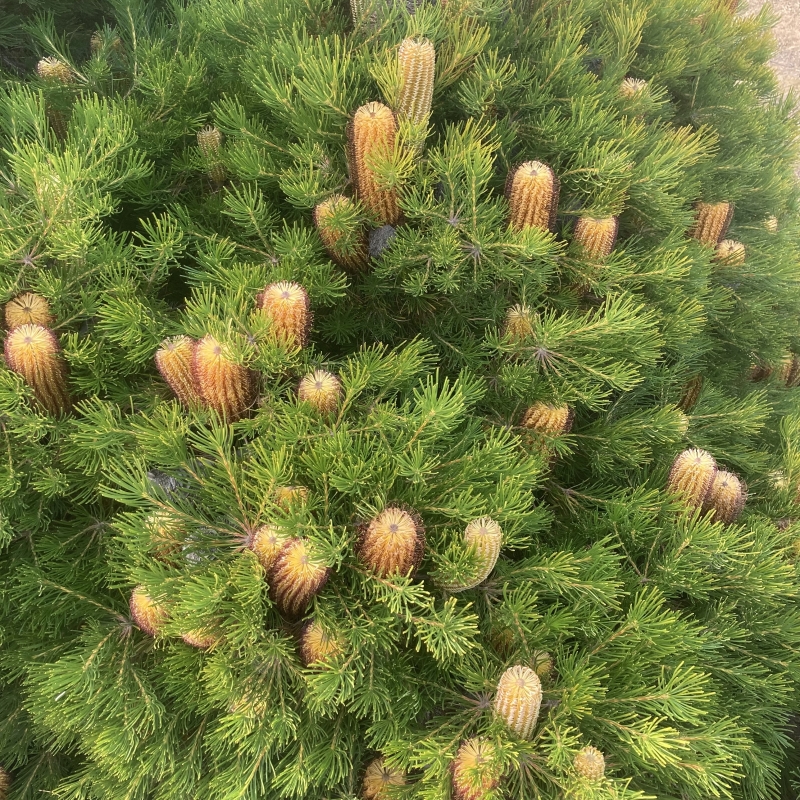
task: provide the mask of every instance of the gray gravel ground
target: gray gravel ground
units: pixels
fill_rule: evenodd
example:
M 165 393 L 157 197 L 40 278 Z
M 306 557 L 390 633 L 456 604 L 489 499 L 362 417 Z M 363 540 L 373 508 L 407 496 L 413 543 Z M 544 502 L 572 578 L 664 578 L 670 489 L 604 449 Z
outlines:
M 772 62 L 785 90 L 792 88 L 800 94 L 800 0 L 771 0 L 769 4 L 776 15 L 780 16 L 780 20 L 774 31 L 779 49 Z M 767 4 L 764 0 L 750 0 L 746 4 L 742 2 L 742 10 L 746 15 L 757 11 Z

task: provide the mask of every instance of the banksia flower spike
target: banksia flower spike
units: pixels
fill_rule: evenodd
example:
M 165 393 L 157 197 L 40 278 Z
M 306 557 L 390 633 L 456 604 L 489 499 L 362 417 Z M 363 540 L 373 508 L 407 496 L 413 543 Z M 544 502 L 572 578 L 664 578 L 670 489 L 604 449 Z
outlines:
M 601 751 L 591 746 L 587 746 L 578 752 L 573 761 L 576 772 L 591 781 L 599 781 L 604 777 L 605 767 L 604 757 Z
M 502 531 L 498 523 L 486 516 L 472 521 L 466 527 L 464 535 L 464 542 L 467 547 L 474 548 L 478 563 L 478 567 L 475 574 L 468 580 L 461 584 L 443 584 L 441 587 L 451 592 L 459 592 L 474 588 L 484 581 L 494 568 L 500 553 L 502 541 Z
M 751 364 L 748 374 L 748 380 L 755 382 L 759 382 L 768 379 L 772 374 L 774 370 L 773 366 L 765 362 L 759 362 Z
M 283 547 L 290 537 L 282 532 L 276 525 L 266 524 L 261 526 L 253 533 L 250 548 L 255 554 L 265 571 L 269 571 L 275 562 Z
M 350 175 L 355 187 L 356 194 L 368 211 L 382 224 L 396 225 L 400 221 L 401 213 L 398 203 L 397 190 L 380 188 L 372 167 L 372 159 L 390 156 L 394 150 L 397 128 L 396 122 L 393 112 L 386 106 L 376 101 L 360 107 L 355 113 L 348 127 L 348 156 L 350 168 Z
M 196 384 L 192 365 L 196 342 L 188 336 L 178 336 L 163 340 L 155 355 L 155 364 L 162 377 L 176 396 L 184 406 L 189 407 L 201 401 Z
M 498 786 L 498 775 L 497 770 L 493 763 L 495 756 L 495 746 L 487 740 L 480 737 L 475 737 L 462 743 L 451 766 L 453 800 L 484 800 L 490 792 Z
M 767 231 L 771 233 L 776 233 L 779 226 L 777 216 L 771 215 L 766 218 L 764 222 L 764 226 Z
M 70 401 L 67 385 L 67 369 L 62 357 L 58 340 L 52 331 L 42 325 L 27 324 L 14 328 L 7 336 L 5 342 L 5 358 L 8 368 L 20 375 L 31 388 L 38 403 L 49 412 L 56 413 L 69 407 Z
M 330 570 L 314 553 L 313 545 L 309 540 L 298 538 L 290 538 L 283 546 L 267 575 L 270 597 L 282 615 L 291 619 L 295 619 L 302 615 L 315 595 L 321 590 L 327 581 Z
M 530 666 L 542 680 L 546 678 L 552 673 L 553 666 L 552 656 L 547 652 L 540 650 L 532 650 L 531 657 Z
M 800 382 L 800 360 L 796 354 L 789 354 L 782 362 L 779 375 L 781 380 L 787 388 L 795 388 Z
M 307 503 L 309 494 L 307 487 L 301 486 L 284 486 L 278 487 L 275 491 L 275 503 L 284 510 L 289 510 L 293 505 Z
M 504 720 L 506 724 L 523 739 L 530 739 L 538 720 L 542 697 L 541 680 L 535 671 L 523 665 L 518 665 L 510 668 L 504 672 L 498 684 L 494 705 L 495 714 Z
M 52 325 L 54 321 L 48 301 L 43 297 L 34 293 L 26 292 L 8 301 L 5 306 L 5 319 L 6 327 L 11 330 L 22 325 L 31 324 L 38 325 L 48 328 Z
M 688 449 L 679 454 L 675 459 L 669 474 L 667 488 L 672 493 L 681 495 L 684 502 L 688 507 L 701 507 L 714 481 L 717 470 L 715 459 L 707 451 L 700 449 Z
M 613 216 L 605 218 L 581 217 L 577 222 L 573 234 L 573 240 L 577 242 L 583 253 L 590 259 L 602 259 L 610 254 L 615 244 L 618 230 L 618 218 Z
M 11 777 L 7 770 L 0 766 L 0 800 L 6 800 L 11 784 Z
M 225 181 L 226 175 L 225 169 L 220 160 L 220 153 L 223 137 L 221 131 L 214 126 L 206 126 L 197 133 L 197 138 L 198 146 L 201 152 L 208 164 L 208 174 L 212 181 L 217 185 L 221 185 Z
M 333 657 L 342 652 L 342 642 L 336 635 L 328 631 L 316 620 L 310 620 L 303 627 L 300 637 L 300 657 L 302 662 L 306 667 Z
M 195 344 L 192 363 L 192 374 L 199 394 L 205 404 L 229 421 L 235 421 L 244 414 L 254 400 L 254 377 L 252 371 L 244 365 L 237 364 L 227 357 L 224 346 L 208 333 L 204 338 Z
M 166 511 L 160 510 L 149 515 L 145 520 L 145 525 L 150 535 L 151 550 L 156 559 L 163 561 L 168 561 L 174 556 L 181 551 L 182 540 L 186 531 L 180 520 L 172 516 Z
M 300 382 L 298 389 L 298 396 L 301 401 L 307 402 L 318 412 L 322 414 L 328 414 L 336 410 L 341 399 L 342 389 L 339 379 L 332 373 L 322 370 L 317 370 L 303 378 Z
M 208 649 L 219 642 L 220 638 L 218 635 L 200 630 L 195 630 L 183 634 L 181 638 L 186 645 L 196 648 L 204 650 Z
M 148 594 L 143 586 L 137 586 L 132 592 L 129 603 L 131 615 L 136 625 L 145 633 L 154 637 L 159 633 L 168 618 L 167 610 L 156 604 Z
M 719 470 L 715 475 L 704 504 L 705 510 L 714 512 L 714 519 L 727 524 L 733 523 L 740 515 L 744 507 L 747 496 L 747 487 L 736 475 L 730 472 Z
M 516 231 L 535 226 L 543 230 L 551 231 L 555 223 L 560 187 L 559 181 L 550 167 L 538 161 L 528 161 L 511 170 L 507 178 L 505 192 L 510 208 L 510 224 Z
M 632 99 L 642 94 L 647 87 L 647 80 L 632 78 L 628 77 L 623 80 L 620 86 L 620 95 L 626 99 Z
M 366 268 L 368 261 L 368 243 L 366 237 L 362 234 L 359 241 L 355 243 L 353 249 L 347 252 L 340 252 L 337 248 L 342 238 L 342 234 L 331 227 L 330 220 L 336 210 L 353 204 L 351 199 L 341 194 L 336 194 L 315 206 L 313 214 L 313 222 L 330 258 L 342 267 L 354 270 L 362 270 Z
M 297 283 L 284 281 L 268 285 L 258 296 L 257 306 L 270 321 L 273 334 L 290 346 L 301 347 L 307 345 L 312 319 L 309 297 L 305 289 Z
M 503 332 L 508 339 L 515 343 L 521 343 L 533 333 L 532 311 L 525 305 L 518 304 L 513 306 L 507 311 L 503 328 Z
M 746 253 L 746 249 L 744 244 L 735 240 L 725 239 L 717 246 L 713 260 L 718 263 L 727 266 L 738 266 L 745 263 Z
M 689 412 L 696 404 L 702 391 L 704 380 L 703 375 L 699 374 L 689 379 L 683 387 L 681 397 L 677 405 L 683 412 Z
M 417 123 L 424 121 L 430 114 L 434 84 L 435 62 L 435 48 L 431 41 L 426 38 L 405 38 L 398 49 L 398 58 L 402 82 L 397 110 L 402 115 Z
M 361 797 L 365 800 L 385 800 L 389 796 L 387 791 L 389 787 L 406 785 L 405 776 L 401 770 L 393 769 L 386 766 L 383 757 L 379 757 L 370 762 L 366 769 L 362 785 Z
M 716 247 L 724 237 L 732 219 L 734 210 L 733 204 L 728 202 L 710 203 L 698 202 L 695 206 L 695 221 L 688 234 L 703 244 Z
M 37 65 L 36 70 L 39 77 L 48 82 L 53 83 L 59 83 L 63 85 L 69 84 L 72 80 L 73 74 L 71 68 L 66 64 L 60 60 L 54 57 L 47 57 L 40 60 Z
M 537 402 L 526 410 L 521 421 L 522 427 L 534 430 L 538 433 L 553 436 L 564 434 L 570 432 L 574 419 L 574 412 L 567 404 L 553 405 L 541 402 Z
M 413 512 L 394 506 L 388 506 L 363 529 L 357 545 L 357 551 L 361 561 L 382 577 L 395 573 L 403 575 L 415 573 L 423 556 L 425 543 L 424 530 L 421 519 Z

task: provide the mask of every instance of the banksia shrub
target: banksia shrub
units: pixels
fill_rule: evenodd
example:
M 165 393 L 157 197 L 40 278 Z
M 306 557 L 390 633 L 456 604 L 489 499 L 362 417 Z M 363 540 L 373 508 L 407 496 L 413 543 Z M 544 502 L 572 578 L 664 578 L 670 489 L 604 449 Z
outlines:
M 226 348 L 211 335 L 207 335 L 195 344 L 192 363 L 192 374 L 200 397 L 208 407 L 230 421 L 234 421 L 243 416 L 254 400 L 254 375 L 248 367 L 236 363 L 226 354 Z
M 573 239 L 578 245 L 583 254 L 590 259 L 602 259 L 610 254 L 615 244 L 618 230 L 618 217 L 597 218 L 591 217 L 581 217 L 577 222 L 573 234 Z
M 734 474 L 728 471 L 718 470 L 715 475 L 704 504 L 705 509 L 714 512 L 714 519 L 729 524 L 735 521 L 743 510 L 747 496 L 747 486 Z
M 491 791 L 497 788 L 499 781 L 498 771 L 494 763 L 496 752 L 494 745 L 486 739 L 478 737 L 464 741 L 460 746 L 455 758 L 451 764 L 452 786 L 452 794 L 453 800 L 485 800 Z
M 667 488 L 669 492 L 679 495 L 686 506 L 691 507 L 701 507 L 710 490 L 717 472 L 717 466 L 714 458 L 705 450 L 695 448 L 685 450 L 675 458 L 669 474 Z
M 47 57 L 40 60 L 37 65 L 36 70 L 40 78 L 50 83 L 55 83 L 65 85 L 71 83 L 73 78 L 73 73 L 71 68 L 66 64 L 60 60 L 54 57 Z
M 425 38 L 406 38 L 399 47 L 398 56 L 401 78 L 401 85 L 397 112 L 417 123 L 424 121 L 430 113 L 434 85 L 435 63 L 435 49 L 433 43 Z
M 507 311 L 503 329 L 504 335 L 511 341 L 515 343 L 521 343 L 533 333 L 532 311 L 525 305 L 518 304 L 513 306 Z
M 388 800 L 389 796 L 387 788 L 406 785 L 405 774 L 400 770 L 387 767 L 383 757 L 378 757 L 370 762 L 366 769 L 363 779 L 361 797 L 365 800 Z
M 273 335 L 278 339 L 293 347 L 304 347 L 308 341 L 312 320 L 309 297 L 305 289 L 298 283 L 282 281 L 268 285 L 258 296 L 257 307 L 270 322 Z
M 537 402 L 528 408 L 522 417 L 521 426 L 544 435 L 555 436 L 567 433 L 571 430 L 574 418 L 574 411 L 567 404 L 554 405 L 541 402 Z
M 253 533 L 249 547 L 254 553 L 265 571 L 269 571 L 275 562 L 283 547 L 290 537 L 275 525 L 265 524 L 256 529 Z
M 131 594 L 129 603 L 130 611 L 133 621 L 143 632 L 152 637 L 159 634 L 168 618 L 168 613 L 164 608 L 153 601 L 143 586 L 137 586 Z
M 29 324 L 38 325 L 48 328 L 52 326 L 54 319 L 48 301 L 39 295 L 27 291 L 8 301 L 5 306 L 4 312 L 6 327 L 10 330 L 20 326 Z
M 500 553 L 502 542 L 502 531 L 498 523 L 486 516 L 472 521 L 467 525 L 464 535 L 464 543 L 466 547 L 474 550 L 477 561 L 477 568 L 474 575 L 464 583 L 447 583 L 441 584 L 443 588 L 451 592 L 458 592 L 474 588 L 485 580 L 494 568 Z
M 299 650 L 302 663 L 307 667 L 313 664 L 324 661 L 337 655 L 342 652 L 342 642 L 336 634 L 328 631 L 316 620 L 310 620 L 304 625 L 301 633 Z
M 404 575 L 415 572 L 423 556 L 425 541 L 422 522 L 415 512 L 392 506 L 389 506 L 365 526 L 363 526 L 357 545 L 357 551 L 362 562 L 380 576 L 385 577 L 394 573 Z
M 647 81 L 640 79 L 627 77 L 622 82 L 620 86 L 620 95 L 626 99 L 632 99 L 642 94 L 647 87 Z
M 704 245 L 715 247 L 723 240 L 732 219 L 734 211 L 733 204 L 726 202 L 711 203 L 699 202 L 695 205 L 695 221 L 688 234 Z
M 524 739 L 530 739 L 537 723 L 542 699 L 541 681 L 537 673 L 528 667 L 518 664 L 506 670 L 499 681 L 494 701 L 494 712 L 519 736 Z
M 43 408 L 51 413 L 57 413 L 69 408 L 70 400 L 67 384 L 67 368 L 61 354 L 59 342 L 53 332 L 41 325 L 26 324 L 10 330 L 5 341 L 5 358 L 7 366 L 22 377 L 27 385 L 31 388 L 37 401 Z
M 284 545 L 272 565 L 267 575 L 270 597 L 282 615 L 290 619 L 294 619 L 302 615 L 315 595 L 322 589 L 328 579 L 329 569 L 315 553 L 313 544 L 308 539 L 290 538 Z
M 193 369 L 193 362 L 196 342 L 188 336 L 176 336 L 164 340 L 155 354 L 155 363 L 158 370 L 164 380 L 182 404 L 188 408 L 202 401 L 195 380 Z
M 744 243 L 729 239 L 725 239 L 717 246 L 713 261 L 726 266 L 738 266 L 745 263 L 746 255 L 746 249 Z
M 332 226 L 331 219 L 337 210 L 345 209 L 353 206 L 352 199 L 340 194 L 336 194 L 316 205 L 313 214 L 313 221 L 328 254 L 333 261 L 346 268 L 354 270 L 361 270 L 366 268 L 368 261 L 368 245 L 365 237 L 361 234 L 358 240 L 347 250 L 342 250 L 343 235 Z
M 390 157 L 394 150 L 397 130 L 396 120 L 391 109 L 379 102 L 371 102 L 359 108 L 355 113 L 348 127 L 348 157 L 351 179 L 355 187 L 357 197 L 368 211 L 382 224 L 396 225 L 401 217 L 396 188 L 381 188 L 379 179 L 374 170 L 374 160 Z
M 574 767 L 577 773 L 591 781 L 598 781 L 602 779 L 605 773 L 605 762 L 603 754 L 597 749 L 591 746 L 587 746 L 578 752 L 574 759 Z
M 548 231 L 552 230 L 555 223 L 560 189 L 560 182 L 550 167 L 538 161 L 528 161 L 513 169 L 508 175 L 505 192 L 510 208 L 510 224 L 514 229 L 521 230 L 528 227 L 534 227 Z
M 316 370 L 303 378 L 300 382 L 298 389 L 298 398 L 302 401 L 309 403 L 316 411 L 322 414 L 327 414 L 336 410 L 341 399 L 342 389 L 339 379 L 331 373 L 323 370 Z

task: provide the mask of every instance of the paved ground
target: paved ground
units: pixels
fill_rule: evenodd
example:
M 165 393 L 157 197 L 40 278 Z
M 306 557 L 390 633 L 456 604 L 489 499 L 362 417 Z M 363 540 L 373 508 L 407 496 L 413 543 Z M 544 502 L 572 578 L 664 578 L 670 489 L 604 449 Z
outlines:
M 774 30 L 779 49 L 774 59 L 773 63 L 785 89 L 793 88 L 800 93 L 800 0 L 771 0 L 770 4 L 774 13 L 780 16 L 780 21 Z M 757 11 L 765 4 L 765 0 L 751 0 L 741 3 L 743 14 Z

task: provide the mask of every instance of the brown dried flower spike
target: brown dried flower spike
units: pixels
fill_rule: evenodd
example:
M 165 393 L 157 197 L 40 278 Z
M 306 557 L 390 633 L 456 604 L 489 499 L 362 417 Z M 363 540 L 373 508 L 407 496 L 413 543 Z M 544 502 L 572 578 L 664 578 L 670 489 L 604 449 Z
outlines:
M 208 407 L 229 421 L 240 419 L 254 400 L 254 377 L 252 371 L 247 367 L 232 361 L 226 352 L 226 348 L 211 335 L 207 334 L 204 338 L 195 344 L 192 365 L 192 372 L 195 384 L 202 399 Z
M 10 330 L 25 324 L 34 324 L 49 328 L 54 321 L 48 301 L 39 295 L 29 292 L 21 294 L 7 302 L 5 308 L 5 319 L 6 327 Z
M 11 777 L 7 770 L 0 766 L 0 800 L 6 800 L 11 786 Z
M 195 381 L 192 366 L 196 341 L 187 336 L 177 336 L 163 340 L 155 356 L 156 366 L 162 377 L 182 404 L 187 407 L 200 403 L 201 399 Z
M 317 205 L 313 212 L 313 222 L 330 258 L 342 267 L 354 270 L 362 270 L 366 268 L 368 260 L 368 245 L 363 231 L 351 250 L 344 252 L 339 249 L 339 245 L 342 239 L 342 234 L 331 226 L 330 221 L 336 211 L 353 205 L 352 199 L 340 194 L 336 194 Z
M 69 407 L 70 401 L 67 385 L 67 369 L 62 357 L 58 340 L 52 331 L 42 325 L 26 324 L 15 328 L 7 335 L 5 342 L 5 359 L 9 369 L 22 376 L 24 380 L 32 389 L 38 403 L 49 412 L 56 413 Z
M 604 777 L 605 767 L 604 757 L 601 751 L 591 746 L 587 746 L 577 753 L 574 760 L 574 766 L 577 773 L 591 781 L 599 781 Z
M 393 189 L 381 188 L 374 172 L 373 159 L 389 158 L 394 150 L 397 130 L 396 121 L 391 109 L 381 103 L 373 102 L 360 107 L 355 113 L 348 127 L 348 156 L 351 178 L 355 186 L 357 196 L 369 212 L 382 224 L 396 225 L 400 221 L 401 213 L 398 203 L 397 191 Z
M 744 508 L 747 496 L 747 486 L 733 473 L 721 470 L 716 472 L 710 489 L 704 504 L 706 510 L 713 510 L 715 519 L 727 524 L 733 523 L 739 516 Z
M 794 354 L 790 354 L 782 360 L 779 374 L 780 380 L 784 383 L 787 388 L 795 388 L 800 382 L 800 358 Z
M 605 218 L 581 217 L 577 222 L 573 234 L 573 239 L 580 247 L 586 257 L 597 260 L 607 257 L 611 252 L 616 242 L 618 227 L 618 218 L 613 216 Z
M 73 73 L 69 66 L 55 57 L 46 57 L 39 61 L 36 68 L 37 73 L 40 78 L 51 83 L 59 83 L 63 85 L 69 84 L 72 80 Z
M 541 680 L 535 671 L 523 665 L 516 665 L 505 671 L 499 681 L 494 703 L 495 714 L 504 720 L 508 726 L 524 739 L 531 738 L 538 719 L 542 697 Z
M 154 637 L 159 633 L 168 618 L 167 610 L 154 602 L 143 586 L 137 586 L 132 592 L 129 603 L 130 610 L 134 623 L 145 633 Z
M 403 575 L 414 574 L 423 556 L 425 541 L 423 523 L 415 513 L 393 506 L 389 506 L 370 522 L 359 538 L 357 549 L 360 560 L 382 577 L 395 573 Z
M 316 620 L 311 620 L 304 625 L 300 636 L 300 657 L 302 662 L 306 667 L 333 657 L 342 652 L 343 647 L 340 638 L 327 630 Z
M 301 401 L 308 402 L 319 414 L 328 414 L 336 410 L 341 399 L 342 389 L 339 379 L 332 373 L 322 370 L 318 370 L 304 377 L 300 382 L 298 389 L 298 396 Z
M 390 787 L 406 785 L 405 774 L 401 771 L 387 767 L 382 756 L 370 762 L 366 769 L 362 785 L 362 800 L 386 800 L 389 795 L 386 789 Z
M 493 763 L 495 756 L 495 749 L 493 744 L 487 740 L 480 737 L 475 737 L 462 743 L 454 760 L 451 764 L 452 786 L 452 794 L 453 800 L 484 800 L 490 792 L 497 787 L 499 777 L 497 768 Z
M 685 412 L 690 411 L 696 404 L 702 391 L 704 383 L 704 376 L 698 373 L 687 381 L 682 390 L 681 398 L 677 404 L 679 408 Z
M 312 319 L 309 297 L 305 289 L 295 282 L 281 281 L 267 286 L 258 296 L 257 306 L 270 321 L 273 334 L 290 346 L 301 347 L 307 345 Z
M 290 538 L 283 546 L 268 573 L 269 591 L 270 597 L 284 616 L 294 619 L 302 615 L 315 595 L 321 590 L 327 581 L 330 569 L 315 555 L 313 545 L 309 540 L 298 538 Z
M 574 412 L 567 404 L 553 405 L 541 402 L 537 402 L 527 409 L 521 421 L 522 427 L 531 429 L 541 434 L 555 436 L 568 433 L 571 429 L 574 419 Z
M 728 202 L 711 203 L 697 202 L 695 206 L 695 221 L 688 234 L 703 244 L 715 247 L 722 241 L 733 217 L 734 209 L 733 204 Z
M 397 112 L 417 123 L 424 121 L 430 113 L 434 85 L 435 63 L 435 48 L 431 41 L 426 38 L 405 38 L 398 49 L 398 59 L 402 81 Z
M 688 449 L 679 454 L 674 461 L 669 474 L 667 489 L 672 493 L 681 495 L 684 502 L 688 507 L 701 507 L 708 494 L 717 471 L 716 463 L 712 455 L 703 449 Z
M 505 193 L 510 207 L 510 225 L 518 231 L 529 227 L 536 227 L 550 232 L 555 223 L 560 187 L 559 181 L 550 167 L 538 161 L 528 161 L 518 166 L 509 173 L 506 183 Z

